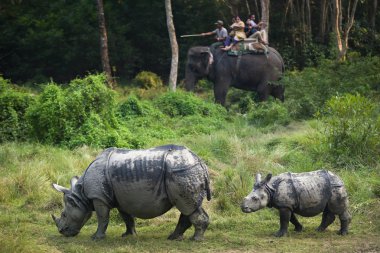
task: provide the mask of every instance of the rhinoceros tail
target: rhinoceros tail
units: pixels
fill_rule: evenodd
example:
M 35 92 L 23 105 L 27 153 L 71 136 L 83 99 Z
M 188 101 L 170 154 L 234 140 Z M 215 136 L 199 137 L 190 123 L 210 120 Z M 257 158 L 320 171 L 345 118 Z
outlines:
M 208 170 L 207 166 L 203 163 L 201 163 L 201 165 L 205 172 L 204 181 L 205 179 L 205 187 L 207 200 L 210 201 L 211 199 L 211 194 L 210 183 Z

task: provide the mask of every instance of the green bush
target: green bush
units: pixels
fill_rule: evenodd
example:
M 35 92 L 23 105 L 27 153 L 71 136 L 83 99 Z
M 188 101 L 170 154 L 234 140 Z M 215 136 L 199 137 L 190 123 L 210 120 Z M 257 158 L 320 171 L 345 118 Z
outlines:
M 8 81 L 4 79 L 0 75 L 0 138 L 0 142 L 9 141 L 22 140 L 26 140 L 29 136 L 30 126 L 25 118 L 25 114 L 27 109 L 34 101 L 34 97 L 30 94 L 16 90 Z
M 136 75 L 133 81 L 134 84 L 139 87 L 147 89 L 163 87 L 163 83 L 160 77 L 156 74 L 152 72 L 146 71 L 142 71 Z
M 337 165 L 347 165 L 359 163 L 366 164 L 374 164 L 380 157 L 380 117 L 378 105 L 360 94 L 354 95 L 348 94 L 340 97 L 334 97 L 328 100 L 320 117 L 324 124 L 324 130 L 326 137 L 325 141 L 332 159 Z
M 380 72 L 378 71 L 380 67 L 380 57 L 370 57 L 357 59 L 341 63 L 326 60 L 321 62 L 318 68 L 306 68 L 302 71 L 287 71 L 282 82 L 286 85 L 285 104 L 292 118 L 301 119 L 310 118 L 323 107 L 326 101 L 337 94 L 356 93 L 367 96 L 371 96 L 379 92 L 379 88 Z
M 253 177 L 247 170 L 243 169 L 233 169 L 229 168 L 224 170 L 217 178 L 214 185 L 214 192 L 216 199 L 217 204 L 217 208 L 221 211 L 230 211 L 239 207 L 244 197 L 252 190 L 253 182 Z
M 163 113 L 172 117 L 184 116 L 195 115 L 200 115 L 212 117 L 226 117 L 226 110 L 222 106 L 212 103 L 208 103 L 201 99 L 197 97 L 192 93 L 180 91 L 176 92 L 169 92 L 164 94 L 156 99 L 154 103 Z
M 37 100 L 36 103 L 29 107 L 27 113 L 27 118 L 32 127 L 35 138 L 41 142 L 49 144 L 56 144 L 68 146 L 72 148 L 81 145 L 91 145 L 97 147 L 114 146 L 122 143 L 125 144 L 124 138 L 115 132 L 119 127 L 115 113 L 115 109 L 116 105 L 114 92 L 106 87 L 105 82 L 105 75 L 90 75 L 82 79 L 76 79 L 69 83 L 68 88 L 64 89 L 53 83 L 46 85 Z
M 261 103 L 257 104 L 248 115 L 248 119 L 251 123 L 261 127 L 264 127 L 272 125 L 287 125 L 290 121 L 290 116 L 286 107 L 281 102 L 277 101 L 267 101 L 269 102 Z

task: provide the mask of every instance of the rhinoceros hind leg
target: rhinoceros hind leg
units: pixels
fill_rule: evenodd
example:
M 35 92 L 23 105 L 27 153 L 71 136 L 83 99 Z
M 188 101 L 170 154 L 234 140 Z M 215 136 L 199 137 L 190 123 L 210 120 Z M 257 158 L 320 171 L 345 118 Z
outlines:
M 351 221 L 351 217 L 350 213 L 346 210 L 340 215 L 339 216 L 340 221 L 341 225 L 341 228 L 338 233 L 340 235 L 347 235 L 348 233 L 348 226 Z
M 335 214 L 331 212 L 328 208 L 327 206 L 324 211 L 322 216 L 322 220 L 320 225 L 317 229 L 317 231 L 321 232 L 325 230 L 328 226 L 334 222 L 335 218 Z
M 174 231 L 168 238 L 168 240 L 182 240 L 183 238 L 183 234 L 192 224 L 189 218 L 189 216 L 187 216 L 181 213 L 179 220 L 176 227 Z
M 120 216 L 121 216 L 126 225 L 126 232 L 122 234 L 122 237 L 125 237 L 129 235 L 136 235 L 135 224 L 135 218 L 131 215 L 124 212 L 119 209 Z
M 293 211 L 291 214 L 290 221 L 295 227 L 295 231 L 300 232 L 302 231 L 303 227 L 299 222 L 294 213 Z
M 109 220 L 109 216 L 110 208 L 101 201 L 96 199 L 93 201 L 94 208 L 96 212 L 98 223 L 98 225 L 97 230 L 95 234 L 93 234 L 91 238 L 94 240 L 99 240 L 105 238 L 105 233 L 108 226 Z
M 203 240 L 203 236 L 209 224 L 209 217 L 202 207 L 199 207 L 198 209 L 189 216 L 190 222 L 194 225 L 195 229 L 195 231 L 193 237 L 190 239 L 195 241 L 199 241 Z
M 291 217 L 291 211 L 287 208 L 281 208 L 279 209 L 280 217 L 280 229 L 275 234 L 276 237 L 281 237 L 287 234 L 289 222 Z

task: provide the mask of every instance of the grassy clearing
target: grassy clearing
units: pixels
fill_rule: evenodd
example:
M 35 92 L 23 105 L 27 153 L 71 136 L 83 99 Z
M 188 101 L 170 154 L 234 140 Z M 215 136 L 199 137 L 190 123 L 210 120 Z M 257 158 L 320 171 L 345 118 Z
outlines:
M 180 138 L 150 141 L 146 147 L 168 143 L 173 143 L 186 145 L 204 159 L 209 166 L 214 194 L 213 200 L 204 204 L 211 218 L 211 223 L 204 242 L 197 243 L 186 240 L 179 242 L 169 241 L 165 239 L 175 227 L 179 214 L 175 209 L 156 219 L 136 221 L 138 236 L 129 238 L 120 238 L 125 228 L 114 209 L 107 233 L 107 238 L 99 242 L 92 242 L 89 237 L 96 231 L 96 218 L 92 218 L 77 237 L 67 238 L 59 235 L 50 217 L 50 213 L 59 214 L 62 208 L 62 196 L 54 191 L 50 186 L 53 181 L 67 186 L 72 175 L 80 175 L 100 150 L 86 147 L 69 150 L 50 146 L 24 143 L 4 143 L 0 147 L 0 252 L 185 252 L 316 252 L 380 252 L 380 216 L 380 183 L 379 166 L 347 170 L 334 167 L 325 162 L 318 148 L 316 125 L 320 124 L 315 121 L 292 123 L 286 127 L 280 127 L 269 129 L 252 127 L 243 119 L 237 119 L 222 130 L 216 131 L 210 134 L 185 136 Z M 325 167 L 334 171 L 341 176 L 346 183 L 350 196 L 353 219 L 349 235 L 345 237 L 335 235 L 340 226 L 337 220 L 325 233 L 318 233 L 314 230 L 319 224 L 322 217 L 300 218 L 305 230 L 301 233 L 293 232 L 291 225 L 289 235 L 284 238 L 276 238 L 272 235 L 277 231 L 279 219 L 276 209 L 268 209 L 250 214 L 241 213 L 239 207 L 240 201 L 251 189 L 254 173 L 259 172 L 276 174 L 287 171 L 299 172 L 317 169 Z M 185 233 L 187 239 L 193 234 L 193 228 Z

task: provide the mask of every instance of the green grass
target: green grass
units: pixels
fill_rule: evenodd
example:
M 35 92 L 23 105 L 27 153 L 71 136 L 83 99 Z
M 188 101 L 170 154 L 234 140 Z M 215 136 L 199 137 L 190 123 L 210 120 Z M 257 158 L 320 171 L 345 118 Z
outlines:
M 68 186 L 70 178 L 75 175 L 81 175 L 86 167 L 101 150 L 87 147 L 83 147 L 72 150 L 43 145 L 26 143 L 5 143 L 0 145 L 0 252 L 169 252 L 376 252 L 380 251 L 380 184 L 379 165 L 369 168 L 364 166 L 353 170 L 333 167 L 322 158 L 316 139 L 318 122 L 314 121 L 293 123 L 285 127 L 281 126 L 269 130 L 259 129 L 249 125 L 246 120 L 238 118 L 221 130 L 201 135 L 186 135 L 177 139 L 151 140 L 146 147 L 170 143 L 186 145 L 206 161 L 212 178 L 213 200 L 203 204 L 212 219 L 203 242 L 198 243 L 187 240 L 193 234 L 193 228 L 186 232 L 184 241 L 169 241 L 165 239 L 175 227 L 179 214 L 175 208 L 163 216 L 148 220 L 137 219 L 137 237 L 120 238 L 125 228 L 116 211 L 112 212 L 106 239 L 98 242 L 91 241 L 90 236 L 96 231 L 96 221 L 94 217 L 86 224 L 78 236 L 71 238 L 65 238 L 59 234 L 50 217 L 51 213 L 59 214 L 62 209 L 62 196 L 50 187 L 53 182 Z M 289 235 L 283 238 L 276 238 L 272 235 L 278 230 L 279 218 L 276 209 L 267 209 L 246 215 L 239 210 L 240 199 L 249 192 L 256 172 L 279 174 L 288 171 L 297 172 L 313 170 L 322 167 L 329 169 L 340 175 L 345 182 L 349 192 L 353 219 L 348 236 L 343 237 L 336 234 L 339 227 L 338 219 L 323 234 L 315 231 L 321 220 L 320 215 L 312 218 L 298 218 L 304 226 L 303 233 L 295 233 L 291 224 Z

